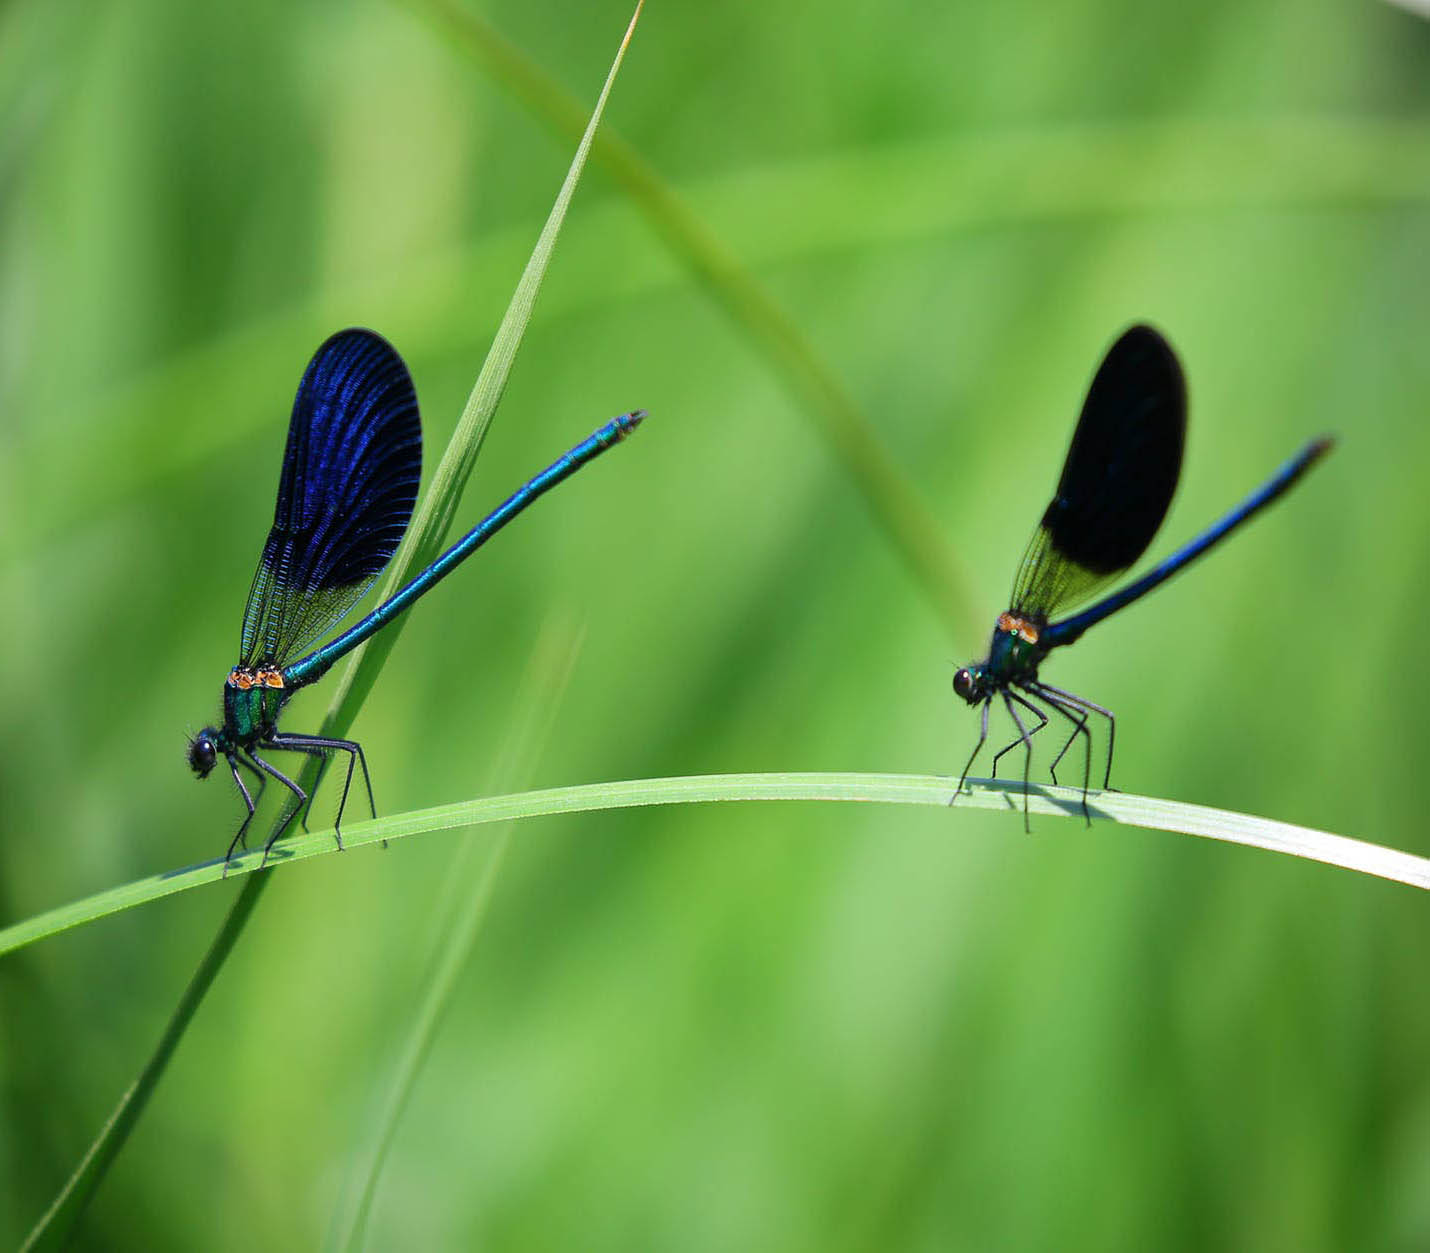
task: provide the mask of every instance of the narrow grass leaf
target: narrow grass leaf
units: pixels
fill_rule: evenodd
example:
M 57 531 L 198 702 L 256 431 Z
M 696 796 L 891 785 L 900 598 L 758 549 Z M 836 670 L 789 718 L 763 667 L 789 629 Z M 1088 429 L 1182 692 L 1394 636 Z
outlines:
M 1022 783 L 969 779 L 967 792 L 951 807 L 953 781 L 938 775 L 838 773 L 754 773 L 660 778 L 569 786 L 477 799 L 390 816 L 344 828 L 344 842 L 350 849 L 418 834 L 521 819 L 653 805 L 767 801 L 823 801 L 936 806 L 947 810 L 952 825 L 966 809 L 1005 811 L 1021 819 Z M 1281 853 L 1430 890 L 1430 860 L 1357 839 L 1262 817 L 1122 792 L 1089 794 L 1092 822 L 1168 831 Z M 0 955 L 114 912 L 221 879 L 224 864 L 220 859 L 136 881 L 0 930 Z M 1030 813 L 1082 821 L 1080 788 L 1035 785 L 1028 801 Z M 269 868 L 335 852 L 331 831 L 307 833 L 280 842 L 269 856 Z M 251 874 L 259 868 L 260 855 L 256 850 L 239 861 L 229 874 Z
M 462 492 L 506 386 L 518 348 L 524 336 L 559 235 L 617 75 L 637 23 L 644 0 L 639 0 L 616 54 L 595 107 L 588 120 L 565 179 L 510 302 L 445 453 L 436 470 L 430 490 L 414 516 L 406 537 L 394 560 L 385 588 L 389 595 L 437 556 L 447 535 Z M 358 650 L 343 675 L 330 706 L 330 718 L 355 707 L 371 688 L 377 673 L 404 628 L 407 615 L 403 614 Z
M 462 490 L 503 391 L 598 124 L 641 10 L 638 3 L 559 195 L 509 305 L 456 430 L 392 568 L 387 587 L 391 591 L 406 581 L 412 571 L 435 556 L 448 530 Z M 120 1101 L 63 1189 L 26 1238 L 26 1250 L 54 1249 L 63 1244 L 141 1116 L 187 1026 L 243 930 L 271 876 L 267 872 L 248 875 L 215 940 L 192 979 L 140 1075 Z M 339 737 L 349 726 L 403 626 L 404 614 L 358 652 L 344 671 L 320 734 Z M 317 761 L 311 759 L 298 778 L 301 787 L 310 791 L 317 779 Z M 221 874 L 223 862 L 209 863 Z

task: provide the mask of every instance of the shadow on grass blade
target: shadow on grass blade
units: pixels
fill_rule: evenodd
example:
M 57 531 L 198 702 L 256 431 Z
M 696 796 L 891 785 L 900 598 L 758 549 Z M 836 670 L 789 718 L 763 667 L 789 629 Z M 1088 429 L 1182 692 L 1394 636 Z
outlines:
M 1092 380 L 1056 491 L 1020 563 L 1009 608 L 997 618 L 988 656 L 955 672 L 953 691 L 971 706 L 981 706 L 980 736 L 959 780 L 955 801 L 988 737 L 989 713 L 995 697 L 1001 699 L 1019 734 L 993 756 L 993 776 L 1003 755 L 1022 745 L 1025 830 L 1032 739 L 1057 713 L 1072 729 L 1049 767 L 1055 785 L 1057 765 L 1079 737 L 1084 741 L 1083 815 L 1087 821 L 1092 749 L 1089 721 L 1095 715 L 1108 721 L 1108 744 L 1103 788 L 1109 788 L 1116 720 L 1108 708 L 1040 680 L 1039 668 L 1050 651 L 1077 640 L 1086 630 L 1147 593 L 1212 548 L 1286 492 L 1334 445 L 1328 436 L 1311 441 L 1233 510 L 1139 579 L 1072 617 L 1050 620 L 1088 599 L 1141 557 L 1166 516 L 1180 473 L 1186 424 L 1186 391 L 1182 371 L 1170 344 L 1151 326 L 1133 325 L 1113 344 Z

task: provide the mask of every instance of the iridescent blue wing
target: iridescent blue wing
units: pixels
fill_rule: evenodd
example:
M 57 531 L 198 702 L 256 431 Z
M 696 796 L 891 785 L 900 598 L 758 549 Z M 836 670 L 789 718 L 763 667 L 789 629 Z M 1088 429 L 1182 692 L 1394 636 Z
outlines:
M 1185 382 L 1174 351 L 1160 333 L 1146 325 L 1133 325 L 1109 349 L 1090 386 L 1054 497 L 1048 506 L 1019 567 L 1011 603 L 1014 613 L 1045 620 L 1079 603 L 1142 556 L 1165 517 L 1179 478 L 1184 443 L 1186 412 Z
M 239 665 L 281 667 L 342 618 L 369 588 L 398 547 L 411 516 L 421 472 L 421 435 L 418 408 L 412 381 L 400 356 L 384 338 L 368 330 L 350 329 L 334 334 L 316 351 L 298 387 L 288 434 L 273 524 L 253 580 L 243 622 Z

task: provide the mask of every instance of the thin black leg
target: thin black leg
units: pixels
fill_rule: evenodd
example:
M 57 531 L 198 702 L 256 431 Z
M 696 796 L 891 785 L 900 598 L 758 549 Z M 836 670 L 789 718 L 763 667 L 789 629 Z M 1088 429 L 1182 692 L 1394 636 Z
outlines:
M 1047 723 L 1047 719 L 1038 708 L 1015 694 L 1010 694 L 1005 691 L 1005 698 L 1019 701 L 1026 707 L 1032 710 L 1040 722 L 1027 735 L 1029 739 L 1044 727 Z M 998 752 L 993 759 L 993 777 L 997 777 L 997 768 L 998 762 L 1006 753 L 1015 749 L 1024 743 L 1024 739 L 1021 733 L 1019 738 L 1013 741 Z
M 257 788 L 254 793 L 252 799 L 255 808 L 260 805 L 267 785 L 268 777 L 260 771 L 255 768 L 240 755 L 238 762 L 239 765 L 252 772 L 258 783 Z
M 1109 723 L 1109 740 L 1104 781 L 1104 790 L 1110 790 L 1110 772 L 1115 741 L 1115 717 L 1111 711 L 1085 698 L 1039 681 L 1039 687 L 1047 692 L 1073 706 L 1104 717 Z
M 1064 715 L 1072 723 L 1073 729 L 1048 768 L 1054 785 L 1058 783 L 1056 776 L 1056 768 L 1078 737 L 1089 733 L 1086 726 L 1088 714 L 1074 710 L 1063 704 L 1059 698 L 1054 697 L 1035 688 L 1028 688 L 1051 708 Z M 1089 753 L 1085 750 L 1085 788 L 1090 779 L 1090 768 L 1087 759 Z
M 297 799 L 297 805 L 288 810 L 265 845 L 262 866 L 274 844 L 280 839 L 294 818 L 308 801 L 308 796 L 298 784 L 271 764 L 250 750 L 249 755 L 254 765 L 289 789 Z M 269 747 L 268 743 L 264 742 L 263 747 Z
M 339 849 L 343 848 L 340 825 L 350 791 L 355 766 L 360 764 L 372 816 L 377 818 L 369 772 L 361 745 L 355 741 L 297 734 L 277 733 L 266 744 L 270 747 L 326 756 L 339 751 L 348 753 L 348 766 L 335 822 L 335 835 Z
M 241 844 L 246 851 L 245 833 L 253 818 L 256 811 L 256 804 L 239 772 L 240 764 L 249 769 L 254 768 L 235 753 L 230 753 L 227 759 L 236 785 L 247 808 L 247 814 L 234 836 L 225 854 L 225 876 L 228 865 L 232 859 L 235 848 Z M 266 779 L 262 774 L 255 770 L 260 780 L 259 796 Z
M 286 751 L 291 751 L 319 758 L 321 763 L 313 786 L 308 795 L 308 799 L 300 818 L 300 824 L 306 834 L 309 830 L 308 822 L 311 817 L 311 811 L 322 776 L 327 764 L 329 754 L 320 749 L 290 744 L 285 742 L 275 744 L 268 740 L 264 747 L 279 747 Z
M 1003 693 L 1005 705 L 1019 731 L 1021 741 L 1025 749 L 1025 760 L 1023 778 L 1025 833 L 1030 834 L 1031 830 L 1028 805 L 1029 789 L 1029 777 L 1032 747 L 1031 735 L 1026 728 L 1017 712 L 1014 702 L 1021 704 L 1037 713 L 1041 720 L 1035 731 L 1041 729 L 1047 722 L 1047 718 L 1035 706 L 1004 688 Z
M 1072 722 L 1074 729 L 1051 764 L 1050 773 L 1053 783 L 1057 784 L 1056 767 L 1077 738 L 1082 735 L 1085 742 L 1084 765 L 1084 779 L 1082 791 L 1082 807 L 1086 824 L 1090 826 L 1090 812 L 1087 801 L 1090 783 L 1091 734 L 1087 726 L 1087 713 L 1065 705 L 1061 699 L 1050 694 L 1041 684 L 1029 684 L 1025 689 L 1035 694 L 1049 706 Z
M 969 771 L 986 741 L 988 735 L 989 713 L 991 702 L 991 697 L 984 701 L 981 707 L 981 723 L 980 735 L 973 751 L 964 768 L 954 795 L 948 803 L 952 806 L 964 788 Z

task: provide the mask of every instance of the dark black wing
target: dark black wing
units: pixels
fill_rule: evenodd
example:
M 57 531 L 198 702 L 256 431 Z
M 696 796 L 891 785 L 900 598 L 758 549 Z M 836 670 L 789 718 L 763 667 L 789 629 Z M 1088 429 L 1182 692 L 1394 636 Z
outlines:
M 421 472 L 421 435 L 418 408 L 412 381 L 400 356 L 384 338 L 368 330 L 350 329 L 334 334 L 316 351 L 298 387 L 285 450 L 274 521 L 255 575 L 244 616 L 240 665 L 284 664 L 343 617 L 367 590 L 397 549 L 411 516 Z
M 1055 495 L 1027 549 L 1017 575 L 1011 605 L 1013 612 L 1044 619 L 1081 601 L 1140 558 L 1163 521 L 1178 482 L 1183 452 L 1186 414 L 1185 382 L 1175 353 L 1159 332 L 1146 325 L 1133 325 L 1111 346 L 1093 379 L 1076 428 Z

